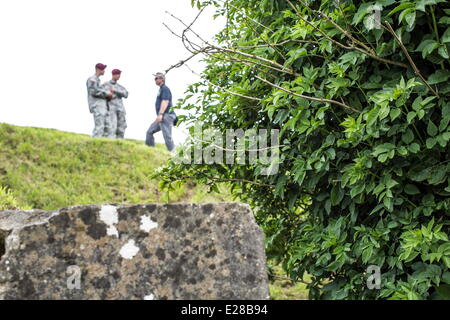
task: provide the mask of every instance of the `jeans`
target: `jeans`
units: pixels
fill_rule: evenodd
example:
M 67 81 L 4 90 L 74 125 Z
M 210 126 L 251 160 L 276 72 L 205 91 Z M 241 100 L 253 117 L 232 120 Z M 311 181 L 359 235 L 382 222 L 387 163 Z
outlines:
M 146 134 L 146 146 L 155 147 L 154 134 L 160 131 L 162 131 L 166 146 L 169 151 L 173 151 L 175 148 L 174 143 L 172 137 L 172 131 L 173 123 L 176 115 L 169 113 L 165 113 L 163 116 L 163 121 L 160 123 L 155 122 L 151 124 Z

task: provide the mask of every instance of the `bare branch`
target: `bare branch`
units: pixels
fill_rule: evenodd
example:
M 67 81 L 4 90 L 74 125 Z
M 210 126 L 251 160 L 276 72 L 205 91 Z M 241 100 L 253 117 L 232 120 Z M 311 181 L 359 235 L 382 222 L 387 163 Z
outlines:
M 211 179 L 214 180 L 216 182 L 238 182 L 251 184 L 261 186 L 273 188 L 277 187 L 274 185 L 262 183 L 257 182 L 245 179 L 222 179 L 218 178 L 216 179 Z
M 243 52 L 238 50 L 232 49 L 215 47 L 217 50 L 240 55 L 250 58 L 256 59 L 270 64 L 277 67 L 279 71 L 287 73 L 293 75 L 299 76 L 300 75 L 296 73 L 291 69 L 287 68 L 280 64 L 274 61 L 270 60 L 254 55 Z
M 213 83 L 206 79 L 205 79 L 209 84 L 218 88 L 221 90 L 233 95 L 247 99 L 257 101 L 261 101 L 263 100 L 255 97 L 254 97 L 243 95 L 229 90 Z M 202 77 L 194 71 L 186 64 L 184 64 L 185 67 L 189 69 L 192 73 L 200 77 Z
M 199 34 L 192 29 L 192 28 L 179 18 L 174 15 L 171 13 L 167 11 L 165 12 L 170 15 L 172 17 L 178 21 L 186 27 L 186 30 L 188 30 L 193 33 L 196 37 L 205 43 L 209 45 L 210 45 L 210 43 L 202 38 Z M 184 31 L 183 34 L 185 34 Z
M 326 34 L 319 28 L 318 28 L 313 24 L 302 16 L 295 6 L 294 6 L 290 0 L 286 0 L 294 10 L 297 16 L 303 21 L 310 26 L 315 30 L 322 34 L 322 36 L 323 36 L 328 40 L 345 49 L 350 50 L 353 48 L 349 46 L 347 46 L 341 43 L 330 37 Z
M 334 21 L 327 16 L 326 14 L 319 10 L 314 10 L 312 9 L 306 4 L 301 0 L 299 0 L 303 5 L 304 6 L 314 13 L 318 14 L 320 16 L 335 27 L 338 30 L 343 34 L 354 42 L 358 44 L 362 47 L 369 53 L 375 54 L 374 53 L 370 47 L 369 47 L 365 44 L 352 36 L 352 35 L 349 31 L 345 30 Z
M 298 40 L 292 39 L 290 40 L 286 40 L 279 43 L 274 43 L 268 44 L 270 45 L 265 44 L 250 46 L 237 46 L 233 48 L 236 49 L 252 49 L 264 47 L 273 46 L 280 46 L 285 45 L 285 44 L 290 42 L 303 43 L 309 43 L 318 44 L 318 42 L 317 41 L 309 40 Z
M 209 141 L 206 141 L 198 138 L 192 137 L 191 136 L 192 140 L 199 142 L 206 143 L 220 150 L 228 152 L 257 152 L 275 149 L 286 146 L 287 145 L 279 145 L 271 147 L 267 147 L 258 149 L 244 149 L 236 150 L 232 149 L 224 148 Z
M 181 39 L 184 46 L 185 46 L 186 50 L 192 53 L 196 50 L 198 50 L 202 48 L 201 46 L 194 43 L 188 39 L 186 38 L 188 37 L 183 38 L 183 37 L 179 35 L 175 32 L 168 26 L 164 23 L 163 24 L 172 34 Z M 193 48 L 189 48 L 186 44 L 185 41 L 189 43 L 189 45 Z M 197 49 L 194 48 L 197 47 Z
M 221 56 L 215 53 L 211 53 L 205 52 L 205 54 L 210 56 L 216 59 L 229 62 L 234 62 L 241 63 L 253 69 L 254 70 L 261 72 L 268 76 L 275 77 L 275 76 L 267 71 L 260 68 L 258 66 L 266 67 L 273 70 L 279 71 L 279 70 L 273 67 L 262 64 L 249 60 L 243 59 L 245 60 L 239 59 L 238 59 L 228 56 Z
M 420 71 L 417 67 L 409 54 L 407 49 L 406 48 L 403 44 L 401 40 L 397 35 L 388 21 L 386 24 L 388 28 L 384 28 L 386 29 L 393 35 L 395 39 L 399 44 L 404 53 L 408 60 L 416 75 L 419 76 L 424 83 L 433 93 L 433 94 L 439 98 L 439 94 L 431 87 L 423 76 L 420 72 Z
M 170 15 L 181 23 L 186 27 L 182 37 L 183 39 L 187 39 L 186 34 L 185 36 L 185 31 L 189 30 L 198 38 L 206 44 L 207 44 L 209 48 L 219 51 L 224 52 L 235 54 L 249 58 L 250 58 L 264 62 L 277 68 L 275 70 L 293 75 L 300 76 L 292 70 L 274 61 L 250 54 L 234 49 L 223 48 L 213 45 L 205 40 L 199 35 L 188 25 L 180 19 L 169 12 L 167 10 L 166 13 Z
M 222 52 L 219 52 L 224 54 L 229 58 L 229 60 L 240 63 L 246 63 L 248 66 L 248 63 L 257 65 L 259 66 L 268 68 L 272 70 L 284 73 L 287 73 L 292 75 L 299 76 L 298 74 L 294 74 L 287 72 L 286 71 L 275 67 L 270 65 L 268 65 L 254 61 L 248 59 L 240 58 L 236 58 L 230 55 L 226 55 L 226 53 Z M 209 54 L 215 54 L 213 53 L 209 52 L 211 53 Z M 213 56 L 216 57 L 218 56 Z
M 205 177 L 209 180 L 214 183 L 215 182 L 238 182 L 251 184 L 261 186 L 274 188 L 275 186 L 276 185 L 267 184 L 249 180 L 248 179 L 228 178 L 219 178 Z M 173 181 L 180 181 L 186 179 L 195 179 L 198 177 L 192 176 L 180 176 L 180 177 Z
M 165 74 L 166 74 L 170 71 L 175 68 L 179 68 L 180 67 L 193 58 L 202 52 L 203 51 L 198 51 L 196 52 L 195 52 L 190 56 L 186 59 L 182 60 L 176 64 L 175 64 L 171 66 L 166 70 L 165 69 Z
M 261 34 L 260 38 L 269 46 L 275 51 L 282 57 L 284 61 L 286 61 L 286 57 L 284 55 L 276 46 L 272 46 L 268 40 L 266 40 Z M 255 34 L 258 34 L 258 32 L 249 24 L 246 25 L 249 26 Z
M 343 103 L 334 100 L 319 98 L 307 96 L 300 94 L 298 94 L 290 90 L 286 89 L 271 82 L 258 76 L 254 76 L 269 85 L 273 87 L 286 92 L 292 95 L 303 98 L 308 100 L 320 102 L 327 103 L 335 104 L 357 113 L 360 113 L 360 111 L 353 108 Z

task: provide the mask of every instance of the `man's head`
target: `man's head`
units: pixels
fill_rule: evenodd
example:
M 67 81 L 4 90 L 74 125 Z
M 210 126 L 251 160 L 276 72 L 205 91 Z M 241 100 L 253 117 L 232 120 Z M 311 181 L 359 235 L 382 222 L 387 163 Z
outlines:
M 154 75 L 155 77 L 155 82 L 157 86 L 161 86 L 165 84 L 165 75 L 163 73 L 159 72 Z
M 105 70 L 107 66 L 101 63 L 97 63 L 95 67 L 96 71 L 96 75 L 101 76 L 99 75 L 104 75 L 105 71 Z
M 115 70 L 112 70 L 112 80 L 114 81 L 118 81 L 120 78 L 121 74 L 121 70 L 117 69 L 113 69 Z

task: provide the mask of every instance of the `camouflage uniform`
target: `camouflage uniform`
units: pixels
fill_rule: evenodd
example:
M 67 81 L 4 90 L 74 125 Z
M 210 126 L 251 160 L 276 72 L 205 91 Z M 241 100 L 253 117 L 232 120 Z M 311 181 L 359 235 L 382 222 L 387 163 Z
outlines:
M 114 80 L 110 80 L 104 84 L 105 88 L 109 91 L 110 89 L 114 90 L 114 94 L 112 100 L 109 101 L 110 115 L 110 126 L 108 132 L 108 136 L 111 138 L 124 138 L 125 131 L 127 127 L 126 118 L 126 114 L 122 99 L 128 97 L 128 91 L 124 87 L 120 85 Z
M 109 93 L 108 89 L 100 84 L 100 80 L 98 76 L 94 75 L 89 78 L 86 83 L 88 92 L 88 99 L 89 109 L 91 113 L 93 113 L 95 125 L 93 132 L 93 137 L 106 137 L 108 133 L 108 129 L 110 120 L 106 99 Z

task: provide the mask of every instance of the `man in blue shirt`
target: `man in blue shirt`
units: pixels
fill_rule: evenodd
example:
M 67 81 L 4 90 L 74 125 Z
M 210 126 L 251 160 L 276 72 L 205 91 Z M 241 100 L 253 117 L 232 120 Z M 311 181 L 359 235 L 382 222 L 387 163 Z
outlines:
M 156 100 L 155 107 L 157 115 L 156 120 L 152 123 L 147 131 L 146 136 L 146 145 L 153 147 L 155 146 L 154 136 L 153 135 L 161 130 L 163 135 L 167 149 L 171 152 L 175 149 L 174 143 L 172 137 L 172 127 L 174 123 L 176 116 L 174 112 L 170 110 L 172 106 L 172 95 L 170 90 L 165 84 L 165 75 L 162 73 L 157 73 L 155 76 L 155 81 L 156 85 L 160 87 L 158 95 Z

